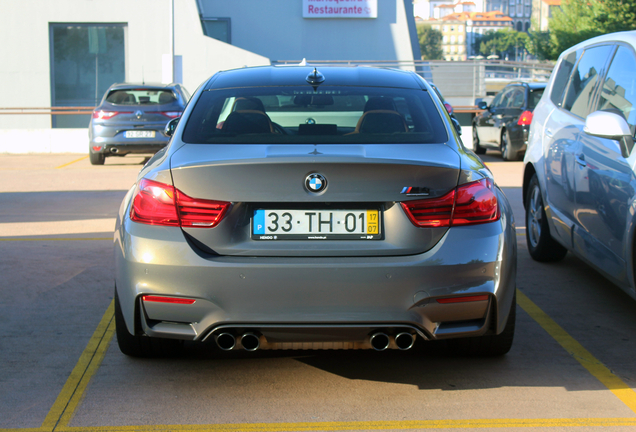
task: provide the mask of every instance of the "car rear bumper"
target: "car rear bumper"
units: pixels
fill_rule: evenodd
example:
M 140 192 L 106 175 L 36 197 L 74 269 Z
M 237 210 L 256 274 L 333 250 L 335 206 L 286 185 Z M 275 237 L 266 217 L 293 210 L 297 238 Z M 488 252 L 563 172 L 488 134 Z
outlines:
M 218 256 L 205 254 L 189 243 L 180 228 L 150 226 L 133 222 L 121 212 L 115 235 L 116 287 L 129 332 L 135 332 L 135 314 L 140 318 L 136 326 L 150 336 L 204 341 L 224 331 L 257 331 L 270 343 L 343 342 L 362 343 L 364 338 L 374 331 L 398 332 L 409 331 L 428 339 L 481 335 L 489 331 L 502 332 L 507 318 L 515 289 L 516 267 L 516 237 L 510 211 L 505 203 L 500 220 L 489 224 L 451 228 L 433 248 L 424 253 L 406 256 L 378 257 L 301 257 L 295 258 Z M 192 305 L 161 303 L 143 300 L 143 294 L 195 299 Z M 488 295 L 485 300 L 441 304 L 436 299 L 465 296 Z
M 95 153 L 103 153 L 106 155 L 115 155 L 122 156 L 128 154 L 153 154 L 165 147 L 167 145 L 167 141 L 160 143 L 149 143 L 145 142 L 141 143 L 111 144 L 103 144 L 99 145 L 91 144 L 91 151 Z M 95 152 L 95 147 L 101 147 L 101 149 Z

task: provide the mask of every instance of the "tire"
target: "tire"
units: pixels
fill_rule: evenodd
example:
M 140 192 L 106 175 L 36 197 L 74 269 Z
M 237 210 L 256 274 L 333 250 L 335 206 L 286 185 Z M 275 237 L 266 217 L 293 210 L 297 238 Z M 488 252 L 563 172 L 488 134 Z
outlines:
M 447 346 L 451 354 L 462 356 L 473 356 L 492 357 L 505 355 L 511 349 L 514 337 L 516 318 L 516 292 L 515 292 L 505 328 L 500 334 L 485 335 L 478 337 L 451 339 L 447 340 Z
M 518 152 L 512 152 L 510 146 L 510 139 L 508 131 L 502 131 L 501 142 L 500 148 L 502 153 L 502 159 L 505 161 L 519 161 L 519 156 Z
M 541 191 L 536 173 L 530 181 L 526 197 L 526 236 L 528 251 L 533 259 L 540 262 L 555 262 L 563 259 L 567 253 L 567 249 L 552 238 L 542 200 Z
M 105 155 L 102 153 L 95 153 L 91 151 L 93 150 L 89 150 L 89 155 L 90 163 L 93 165 L 104 165 L 105 159 Z
M 484 154 L 486 153 L 486 149 L 480 146 L 480 143 L 478 135 L 475 124 L 474 123 L 472 128 L 473 144 L 473 149 L 476 154 Z
M 117 341 L 120 351 L 127 356 L 140 358 L 163 357 L 174 356 L 180 352 L 183 345 L 183 341 L 179 340 L 156 338 L 149 337 L 144 334 L 137 334 L 133 335 L 129 333 L 123 316 L 116 289 L 115 291 L 115 321 Z

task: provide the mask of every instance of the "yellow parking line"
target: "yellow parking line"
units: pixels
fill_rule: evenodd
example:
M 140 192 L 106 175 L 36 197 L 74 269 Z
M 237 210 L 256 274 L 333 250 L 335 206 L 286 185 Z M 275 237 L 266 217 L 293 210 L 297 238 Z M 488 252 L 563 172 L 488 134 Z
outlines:
M 114 320 L 114 299 L 110 304 L 81 356 L 42 424 L 41 430 L 53 431 L 68 425 L 82 397 L 91 378 L 96 372 L 102 361 L 115 331 Z
M 288 423 L 257 423 L 202 425 L 165 425 L 97 427 L 69 427 L 57 428 L 56 431 L 63 432 L 103 432 L 107 431 L 120 432 L 200 431 L 224 432 L 247 431 L 271 432 L 294 431 L 334 431 L 357 430 L 391 430 L 456 429 L 491 428 L 566 427 L 598 427 L 621 426 L 636 426 L 636 418 L 584 418 L 566 419 L 491 419 L 457 420 L 393 421 L 366 421 L 332 422 Z
M 75 163 L 86 159 L 90 156 L 88 155 L 85 156 L 80 158 L 65 164 L 59 166 L 54 169 L 60 169 Z
M 112 236 L 107 238 L 0 238 L 0 242 L 12 242 L 33 241 L 102 241 L 107 240 L 111 241 L 113 240 Z
M 636 392 L 632 389 L 598 360 L 578 342 L 519 290 L 517 290 L 517 301 L 521 308 L 527 313 L 551 336 L 584 367 L 626 405 L 636 414 Z

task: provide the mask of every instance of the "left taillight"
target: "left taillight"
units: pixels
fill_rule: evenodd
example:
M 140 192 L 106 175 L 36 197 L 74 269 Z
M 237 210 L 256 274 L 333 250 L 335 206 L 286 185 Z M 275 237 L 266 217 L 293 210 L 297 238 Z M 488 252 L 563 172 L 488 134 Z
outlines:
M 521 126 L 528 125 L 530 125 L 532 121 L 533 115 L 532 111 L 523 111 L 518 120 L 517 124 Z
M 93 119 L 97 119 L 106 120 L 112 118 L 120 114 L 132 114 L 132 112 L 122 112 L 112 111 L 96 110 L 92 113 L 92 117 Z
M 500 211 L 492 180 L 488 179 L 483 179 L 478 181 L 462 185 L 443 196 L 438 198 L 402 202 L 401 205 L 410 221 L 418 227 L 446 227 L 472 225 L 496 221 L 500 218 Z
M 192 198 L 170 185 L 146 179 L 142 179 L 137 187 L 130 214 L 132 221 L 152 225 L 210 228 L 215 227 L 222 220 L 230 205 L 228 202 L 198 199 Z

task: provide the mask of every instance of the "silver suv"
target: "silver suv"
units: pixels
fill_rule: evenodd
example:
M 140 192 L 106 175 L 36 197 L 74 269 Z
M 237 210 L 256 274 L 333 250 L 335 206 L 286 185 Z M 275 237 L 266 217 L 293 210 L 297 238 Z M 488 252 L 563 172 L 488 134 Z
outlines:
M 140 154 L 154 154 L 168 143 L 168 138 L 161 133 L 167 122 L 174 118 L 180 117 L 190 96 L 183 86 L 179 84 L 114 84 L 106 92 L 99 106 L 95 107 L 89 126 L 89 152 L 90 160 L 93 165 L 103 165 L 107 156 L 124 156 L 131 153 Z
M 554 70 L 542 98 L 535 109 L 530 131 L 528 148 L 525 156 L 524 187 L 524 203 L 526 210 L 527 244 L 531 256 L 537 261 L 559 261 L 570 251 L 591 265 L 630 295 L 636 298 L 634 278 L 636 219 L 634 203 L 636 198 L 634 135 L 636 124 L 636 53 L 636 31 L 604 35 L 581 43 L 562 53 Z

